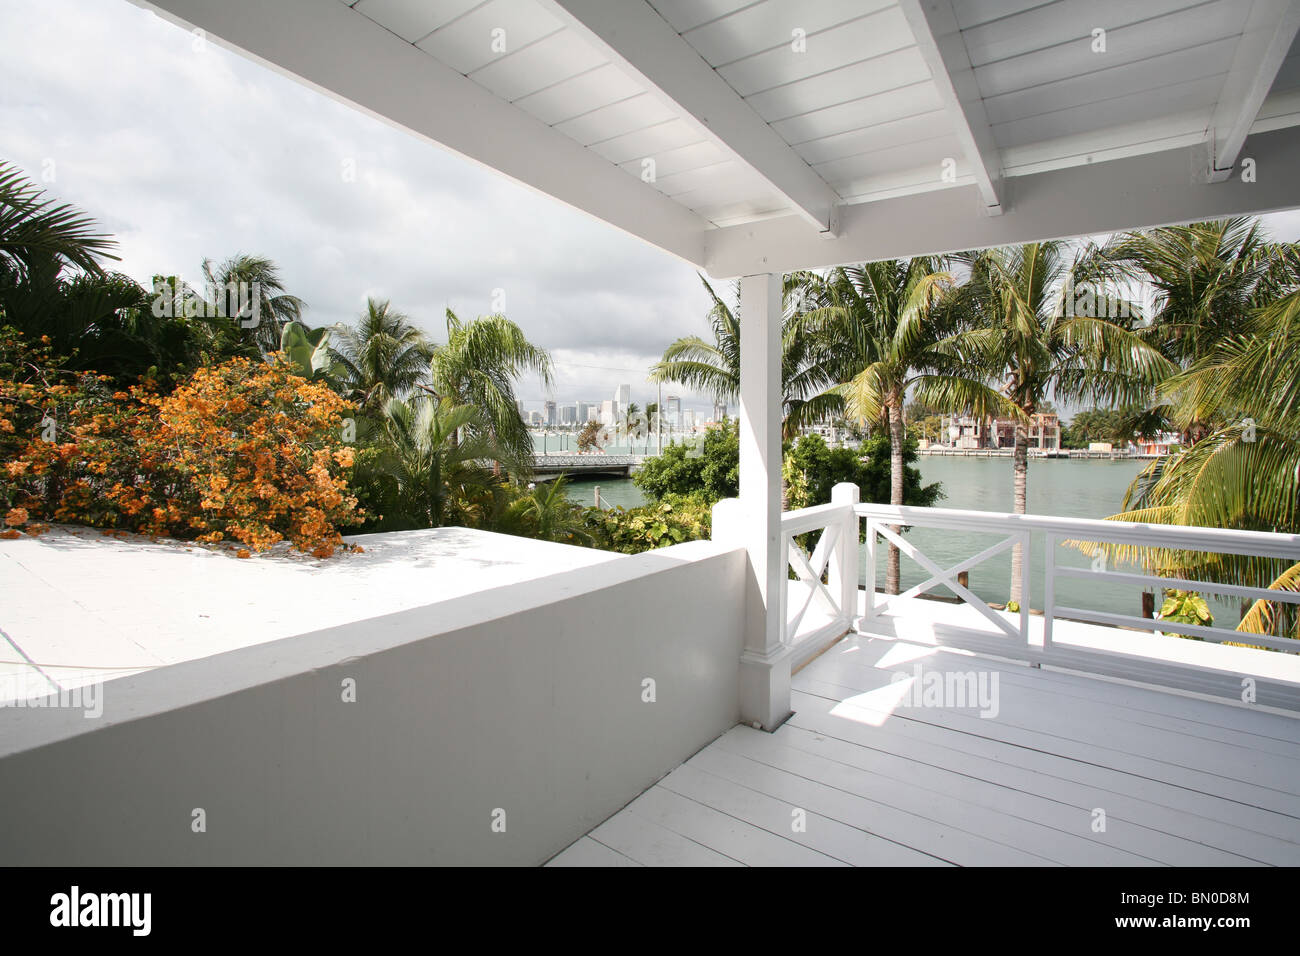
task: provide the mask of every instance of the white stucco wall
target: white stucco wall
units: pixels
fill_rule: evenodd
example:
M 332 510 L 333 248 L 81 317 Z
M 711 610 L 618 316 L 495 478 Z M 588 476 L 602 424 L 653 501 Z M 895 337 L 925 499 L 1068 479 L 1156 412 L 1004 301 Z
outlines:
M 4 710 L 0 716 L 0 864 L 531 864 L 542 863 L 738 720 L 738 665 L 742 643 L 743 552 L 710 542 L 697 542 L 488 590 L 131 676 L 103 684 L 104 715 L 86 720 L 79 710 Z M 356 679 L 356 702 L 342 701 L 343 679 Z M 206 813 L 206 833 L 191 830 L 196 807 Z M 655 680 L 655 703 L 642 701 L 645 678 Z M 505 810 L 505 833 L 491 828 L 496 809 Z

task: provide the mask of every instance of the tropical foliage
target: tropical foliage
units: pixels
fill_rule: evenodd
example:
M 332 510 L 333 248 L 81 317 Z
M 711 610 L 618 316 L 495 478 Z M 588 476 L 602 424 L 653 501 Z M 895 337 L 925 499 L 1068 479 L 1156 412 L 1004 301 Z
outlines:
M 784 280 L 785 315 L 782 332 L 782 370 L 783 434 L 787 439 L 797 434 L 803 426 L 815 424 L 841 407 L 839 397 L 824 390 L 835 381 L 829 368 L 830 344 L 828 337 L 806 333 L 804 318 L 808 308 L 816 304 L 820 289 L 816 277 L 810 273 L 795 273 Z M 738 399 L 740 383 L 740 325 L 737 308 L 730 307 L 701 275 L 701 280 L 713 304 L 708 315 L 713 341 L 697 336 L 682 337 L 671 344 L 651 370 L 651 381 L 676 383 L 711 396 L 717 402 L 733 403 Z M 738 290 L 734 290 L 733 299 L 738 299 Z
M 381 412 L 379 437 L 361 464 L 361 481 L 370 488 L 367 505 L 379 513 L 367 530 L 402 530 L 458 525 L 481 526 L 485 518 L 495 513 L 502 483 L 484 463 L 498 455 L 484 416 L 478 408 L 423 394 L 408 401 L 390 398 Z
M 635 553 L 709 537 L 711 528 L 711 504 L 701 495 L 669 494 L 645 506 L 629 509 L 621 507 L 607 510 L 592 508 L 586 510 L 588 530 L 597 547 L 624 553 Z
M 432 347 L 422 331 L 412 324 L 408 316 L 394 308 L 389 301 L 370 297 L 355 327 L 343 327 L 335 331 L 329 351 L 344 391 L 364 411 L 373 412 L 383 407 L 390 399 L 407 397 L 417 386 L 428 379 Z
M 940 346 L 958 326 L 960 312 L 950 306 L 953 278 L 940 258 L 920 257 L 907 260 L 887 260 L 833 270 L 828 280 L 815 284 L 824 291 L 817 298 L 830 303 L 807 314 L 805 324 L 810 330 L 837 343 L 829 364 L 838 383 L 829 393 L 842 399 L 844 414 L 859 425 L 886 423 L 891 450 L 889 504 L 918 503 L 906 497 L 904 407 L 909 395 L 944 412 L 968 410 L 982 417 L 1001 411 L 1009 404 L 983 381 L 982 371 L 969 369 Z M 900 558 L 898 547 L 889 545 L 885 589 L 893 595 L 899 592 Z
M 448 308 L 446 314 L 446 341 L 433 348 L 430 370 L 430 391 L 440 398 L 477 408 L 481 414 L 466 431 L 486 438 L 498 456 L 518 476 L 529 472 L 533 450 L 532 441 L 518 409 L 515 380 L 525 373 L 535 374 L 544 389 L 554 384 L 550 355 L 531 343 L 520 328 L 503 315 L 495 314 L 465 322 Z
M 9 528 L 40 532 L 49 520 L 210 542 L 231 540 L 261 551 L 286 538 L 297 548 L 326 558 L 343 543 L 339 530 L 361 518 L 347 486 L 355 451 L 342 442 L 342 420 L 352 407 L 328 388 L 299 377 L 283 359 L 263 364 L 240 358 L 197 372 L 166 396 L 144 384 L 116 391 L 107 376 L 74 375 L 59 369 L 46 344 L 32 344 L 10 328 L 0 334 L 0 451 L 6 467 L 0 479 L 0 498 Z
M 1205 437 L 1175 455 L 1154 461 L 1135 481 L 1116 520 L 1300 533 L 1300 339 L 1300 273 L 1293 273 L 1292 291 L 1239 317 L 1237 328 L 1186 370 L 1163 382 L 1157 394 L 1175 425 L 1187 428 L 1195 424 L 1207 430 Z M 1294 591 L 1300 588 L 1300 564 L 1258 557 L 1151 549 L 1110 549 L 1115 558 L 1137 560 L 1159 574 Z M 1292 605 L 1258 600 L 1242 618 L 1241 630 L 1297 636 L 1297 620 Z M 1279 268 L 1291 266 L 1295 261 L 1289 254 Z
M 528 484 L 533 445 L 518 408 L 516 385 L 525 375 L 551 387 L 551 357 L 503 314 L 463 320 L 447 309 L 441 343 L 387 300 L 371 298 L 353 327 L 311 328 L 303 302 L 270 258 L 241 254 L 202 263 L 202 290 L 174 276 L 154 275 L 152 289 L 104 268 L 115 245 L 84 213 L 50 198 L 11 165 L 0 164 L 0 537 L 38 533 L 53 520 L 262 549 L 281 541 L 323 556 L 339 548 L 342 529 L 385 530 L 464 525 L 622 551 L 643 550 L 707 535 L 711 504 L 738 493 L 739 433 L 734 424 L 712 430 L 699 446 L 671 445 L 636 477 L 650 505 L 604 511 L 570 503 L 564 481 Z M 1014 422 L 1013 499 L 1017 512 L 1027 507 L 1028 421 L 1057 402 L 1086 406 L 1068 427 L 1067 442 L 1122 441 L 1168 428 L 1183 433 L 1182 450 L 1152 463 L 1133 484 L 1116 519 L 1300 534 L 1300 246 L 1272 241 L 1253 219 L 1231 219 L 1122 234 L 1099 246 L 1048 242 L 791 274 L 782 281 L 781 365 L 785 496 L 788 507 L 820 503 L 840 480 L 858 484 L 864 500 L 932 505 L 942 492 L 920 482 L 912 439 L 939 436 L 939 414 L 1002 415 Z M 736 295 L 724 300 L 702 276 L 709 299 L 709 335 L 680 338 L 667 348 L 651 375 L 723 402 L 735 402 L 740 384 L 740 324 Z M 1300 564 L 1270 558 L 1093 546 L 1163 576 L 1300 592 Z M 1242 608 L 1241 631 L 1300 637 L 1294 606 L 1260 599 Z M 865 438 L 859 449 L 832 448 L 804 427 L 829 422 Z M 1204 620 L 1200 595 L 1170 591 L 1164 618 Z M 629 436 L 654 425 L 659 412 L 628 407 L 617 428 Z M 606 429 L 589 422 L 579 443 L 597 449 Z M 1010 597 L 1018 598 L 1024 568 L 1014 558 Z
M 867 440 L 857 450 L 844 447 L 831 448 L 819 435 L 805 435 L 792 445 L 785 456 L 783 466 L 789 508 L 800 508 L 830 502 L 832 487 L 843 482 L 857 484 L 861 501 L 883 503 L 892 499 L 893 471 L 893 443 L 887 435 L 878 435 Z M 940 483 L 924 484 L 919 470 L 915 466 L 917 454 L 915 441 L 906 440 L 902 450 L 904 488 L 902 503 L 911 506 L 933 507 L 944 497 Z
M 739 494 L 739 427 L 733 422 L 709 430 L 698 447 L 678 442 L 667 444 L 661 454 L 646 461 L 633 476 L 633 481 L 650 499 L 659 500 L 669 497 L 697 495 L 709 504 Z
M 206 312 L 235 320 L 242 332 L 242 341 L 252 344 L 264 355 L 278 350 L 285 324 L 301 319 L 305 303 L 298 297 L 288 293 L 282 281 L 279 268 L 272 260 L 261 256 L 237 254 L 218 264 L 205 258 L 201 267 L 207 286 L 208 299 L 211 306 Z
M 991 377 L 1016 414 L 1013 457 L 1013 511 L 1021 515 L 1027 511 L 1028 421 L 1050 399 L 1073 401 L 1088 400 L 1128 407 L 1146 402 L 1155 386 L 1175 368 L 1135 330 L 1135 318 L 1110 317 L 1112 311 L 1134 316 L 1135 308 L 1077 310 L 1066 306 L 1069 290 L 1081 285 L 1117 292 L 1105 258 L 1091 247 L 1075 250 L 1061 242 L 1043 242 L 963 254 L 955 258 L 969 270 L 969 279 L 957 290 L 953 305 L 965 313 L 970 327 L 955 333 L 936 346 L 973 373 Z M 1013 600 L 1022 598 L 1023 556 L 1018 544 L 1013 551 L 1010 592 Z

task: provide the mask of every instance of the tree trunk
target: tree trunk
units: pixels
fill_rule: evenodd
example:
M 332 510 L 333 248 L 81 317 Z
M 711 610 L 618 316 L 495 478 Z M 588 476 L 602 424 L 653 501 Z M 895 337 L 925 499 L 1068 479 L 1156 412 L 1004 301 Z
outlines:
M 904 442 L 905 438 L 903 412 L 900 404 L 891 404 L 888 408 L 888 413 L 891 447 L 890 453 L 891 467 L 891 505 L 900 506 L 904 503 Z M 896 545 L 891 544 L 889 548 L 886 581 L 886 592 L 891 595 L 900 593 L 900 551 Z M 901 526 L 894 525 L 890 529 L 896 534 L 901 531 Z
M 1014 434 L 1013 471 L 1013 512 L 1017 514 L 1027 514 L 1027 465 L 1028 431 L 1025 423 L 1017 421 Z M 1023 601 L 1023 577 L 1024 573 L 1023 560 L 1024 556 L 1020 544 L 1013 546 L 1012 557 L 1010 599 L 1019 603 Z

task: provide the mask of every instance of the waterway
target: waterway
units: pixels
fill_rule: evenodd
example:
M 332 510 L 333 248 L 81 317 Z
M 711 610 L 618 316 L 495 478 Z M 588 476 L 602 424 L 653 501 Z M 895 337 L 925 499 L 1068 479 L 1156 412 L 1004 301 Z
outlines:
M 1029 512 L 1037 514 L 1100 519 L 1121 510 L 1128 485 L 1148 462 L 1139 460 L 1032 459 L 1029 464 Z M 921 457 L 917 463 L 925 482 L 941 482 L 945 497 L 937 507 L 1009 513 L 1012 509 L 1012 462 L 1005 458 Z M 1140 589 L 1131 586 L 1070 577 L 1057 577 L 1057 605 L 1138 615 L 1141 611 Z M 914 527 L 907 532 L 908 539 L 942 567 L 950 566 L 998 542 L 998 535 L 958 534 L 943 529 Z M 632 507 L 644 504 L 646 499 L 631 480 L 573 481 L 568 488 L 572 500 L 591 505 L 598 485 L 603 505 Z M 1003 553 L 970 570 L 970 589 L 990 603 L 1006 603 L 1010 593 L 1010 552 Z M 1031 563 L 1030 606 L 1042 607 L 1043 585 L 1042 537 L 1035 536 Z M 923 581 L 930 573 L 905 556 L 901 565 L 904 590 Z M 1212 605 L 1218 625 L 1235 626 L 1237 610 L 1235 604 L 1215 600 Z M 1058 546 L 1056 554 L 1059 565 L 1089 567 L 1091 560 L 1071 548 Z M 878 586 L 884 588 L 884 560 L 878 568 Z M 935 593 L 948 595 L 946 588 L 935 588 Z

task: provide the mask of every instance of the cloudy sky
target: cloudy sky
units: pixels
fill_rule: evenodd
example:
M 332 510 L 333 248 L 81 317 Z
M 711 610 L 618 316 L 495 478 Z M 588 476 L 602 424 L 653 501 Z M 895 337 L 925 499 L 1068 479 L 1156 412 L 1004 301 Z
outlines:
M 380 123 L 213 44 L 196 44 L 190 34 L 123 0 L 0 0 L 0 36 L 7 40 L 0 68 L 0 157 L 15 163 L 60 199 L 79 204 L 120 240 L 121 271 L 146 284 L 153 274 L 177 274 L 199 286 L 201 261 L 242 252 L 269 256 L 279 264 L 288 289 L 306 300 L 312 325 L 354 320 L 369 295 L 389 299 L 438 339 L 448 305 L 463 317 L 492 312 L 494 290 L 504 291 L 504 310 L 536 343 L 551 350 L 557 368 L 556 399 L 607 399 L 625 381 L 640 404 L 654 396 L 645 371 L 673 338 L 705 333 L 708 299 L 690 265 L 445 151 Z M 1267 219 L 1277 239 L 1300 239 L 1300 216 L 1293 212 Z M 537 381 L 521 382 L 520 394 L 531 409 L 545 397 Z M 686 407 L 711 408 L 705 396 L 684 395 Z
M 654 398 L 645 371 L 673 338 L 706 332 L 707 297 L 691 266 L 572 209 L 361 114 L 211 43 L 197 50 L 190 34 L 123 0 L 0 0 L 0 35 L 7 42 L 0 66 L 0 157 L 18 165 L 55 196 L 84 208 L 120 241 L 121 271 L 147 284 L 153 274 L 177 274 L 201 286 L 200 262 L 241 252 L 267 255 L 280 265 L 287 288 L 307 301 L 314 326 L 353 320 L 369 296 L 388 298 L 438 339 L 447 306 L 463 317 L 492 312 L 494 290 L 504 290 L 504 310 L 537 344 L 550 349 L 557 368 L 555 396 L 560 401 L 611 398 L 616 384 L 627 382 L 638 404 Z M 544 396 L 536 380 L 525 380 L 519 390 L 528 407 L 538 407 Z M 686 405 L 712 409 L 705 396 L 684 396 Z M 345 181 L 345 162 L 355 171 L 354 181 Z

